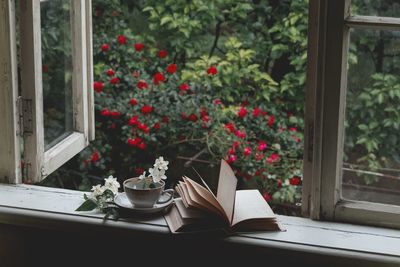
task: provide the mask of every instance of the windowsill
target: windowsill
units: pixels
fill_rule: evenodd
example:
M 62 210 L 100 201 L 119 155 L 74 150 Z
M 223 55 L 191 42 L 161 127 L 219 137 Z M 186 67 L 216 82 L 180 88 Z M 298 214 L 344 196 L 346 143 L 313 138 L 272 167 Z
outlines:
M 339 223 L 313 221 L 306 218 L 279 216 L 280 220 L 287 230 L 286 232 L 273 232 L 243 233 L 223 238 L 225 242 L 232 244 L 255 246 L 260 248 L 293 251 L 314 255 L 331 256 L 341 258 L 355 258 L 377 262 L 400 263 L 400 231 L 396 230 Z M 24 226 L 54 229 L 81 228 L 97 226 L 103 230 L 110 231 L 114 230 L 156 234 L 163 235 L 170 235 L 168 227 L 162 216 L 143 218 L 135 218 L 103 221 L 103 214 L 73 211 L 82 203 L 83 193 L 76 191 L 25 185 L 0 185 L 0 223 Z

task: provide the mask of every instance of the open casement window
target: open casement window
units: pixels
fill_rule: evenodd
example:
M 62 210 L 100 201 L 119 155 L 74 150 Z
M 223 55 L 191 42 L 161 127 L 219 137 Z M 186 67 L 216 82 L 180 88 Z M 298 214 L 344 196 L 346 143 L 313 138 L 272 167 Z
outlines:
M 400 88 L 400 4 L 396 1 L 333 0 L 310 0 L 310 7 L 308 65 L 306 107 L 306 136 L 304 165 L 303 212 L 315 219 L 334 220 L 399 228 L 400 223 Z
M 27 182 L 37 182 L 43 179 L 87 146 L 89 142 L 94 136 L 94 125 L 92 79 L 91 22 L 91 1 L 79 0 L 44 0 L 18 1 L 16 10 L 12 0 L 2 0 L 5 26 L 1 33 L 4 38 L 5 51 L 9 52 L 10 57 L 2 60 L 9 65 L 8 73 L 12 79 L 8 78 L 9 84 L 6 88 L 8 99 L 4 108 L 8 108 L 6 122 L 15 128 L 4 128 L 2 135 L 10 135 L 12 146 L 8 145 L 8 149 L 12 150 L 12 154 L 18 155 L 22 147 L 22 163 L 17 155 L 7 161 L 13 161 L 17 171 L 7 176 L 6 182 L 17 183 L 23 180 Z M 19 23 L 19 38 L 20 60 L 19 64 L 20 76 L 20 93 L 17 88 L 16 58 L 17 50 L 15 38 L 16 27 L 14 22 L 18 18 Z M 7 158 L 10 153 L 3 150 L 2 157 Z M 13 115 L 8 114 L 14 111 Z

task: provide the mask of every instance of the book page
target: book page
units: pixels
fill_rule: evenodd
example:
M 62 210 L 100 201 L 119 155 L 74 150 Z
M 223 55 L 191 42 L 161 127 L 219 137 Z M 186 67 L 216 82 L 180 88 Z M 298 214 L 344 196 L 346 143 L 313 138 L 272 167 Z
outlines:
M 184 182 L 180 182 L 180 187 L 183 192 L 183 199 L 184 197 L 189 207 L 194 207 L 202 209 L 204 209 L 204 207 L 193 200 L 190 195 L 186 184 Z
M 237 179 L 234 174 L 231 168 L 227 162 L 223 160 L 221 160 L 219 179 L 217 193 L 217 199 L 224 211 L 227 217 L 228 221 L 232 222 L 233 218 L 235 201 L 235 195 L 237 183 Z
M 185 177 L 183 177 L 183 178 L 187 185 L 191 188 L 197 193 L 199 197 L 203 199 L 210 208 L 211 209 L 216 213 L 221 216 L 225 218 L 225 213 L 223 209 L 213 194 L 206 189 L 202 186 L 189 178 Z
M 205 213 L 200 210 L 188 208 L 185 207 L 181 198 L 178 198 L 174 199 L 175 204 L 180 214 L 183 219 L 193 219 L 204 218 L 206 215 L 206 213 Z
M 242 221 L 254 219 L 258 219 L 262 218 L 265 219 L 269 219 L 273 222 L 275 222 L 276 216 L 268 204 L 264 199 L 258 190 L 237 190 L 236 193 L 236 197 L 234 215 L 231 225 L 232 226 Z

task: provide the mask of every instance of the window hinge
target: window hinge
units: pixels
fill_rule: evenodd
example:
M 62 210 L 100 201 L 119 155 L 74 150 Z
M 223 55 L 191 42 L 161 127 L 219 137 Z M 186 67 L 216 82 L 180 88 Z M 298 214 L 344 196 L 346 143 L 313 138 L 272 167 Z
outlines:
M 32 99 L 25 99 L 20 96 L 19 96 L 17 102 L 18 100 L 19 118 L 19 133 L 21 136 L 25 134 L 29 134 L 33 133 L 33 118 L 32 113 L 33 115 L 32 106 Z
M 310 164 L 313 160 L 313 154 L 314 136 L 314 122 L 309 122 L 308 127 L 308 138 L 307 155 L 307 159 Z

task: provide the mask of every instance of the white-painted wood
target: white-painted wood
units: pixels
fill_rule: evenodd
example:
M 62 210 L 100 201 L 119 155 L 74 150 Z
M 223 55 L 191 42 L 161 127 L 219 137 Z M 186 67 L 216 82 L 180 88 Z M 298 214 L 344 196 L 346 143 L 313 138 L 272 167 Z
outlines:
M 20 133 L 18 128 L 19 112 L 17 104 L 18 90 L 16 48 L 15 5 L 14 0 L 0 0 L 0 115 L 0 182 L 13 183 L 19 183 L 21 179 L 20 142 Z
M 25 132 L 25 147 L 24 154 L 26 161 L 27 175 L 26 179 L 32 182 L 40 181 L 86 147 L 89 143 L 89 134 L 91 135 L 90 139 L 94 139 L 94 111 L 92 85 L 92 76 L 91 25 L 90 10 L 92 1 L 76 0 L 71 0 L 72 49 L 73 73 L 72 91 L 73 105 L 73 134 L 62 140 L 48 151 L 44 151 L 43 99 L 42 92 L 41 45 L 40 12 L 40 0 L 21 1 L 21 25 L 22 97 L 26 99 L 32 99 L 33 115 L 33 132 Z
M 310 14 L 315 14 L 315 5 L 319 5 L 318 22 L 310 22 L 309 64 L 308 69 L 306 117 L 306 141 L 311 133 L 314 133 L 312 150 L 308 151 L 306 146 L 304 167 L 306 188 L 303 196 L 306 202 L 303 212 L 315 219 L 324 219 L 400 228 L 400 207 L 374 203 L 341 200 L 341 176 L 343 152 L 344 123 L 347 83 L 347 56 L 349 40 L 349 27 L 377 28 L 389 29 L 400 21 L 399 19 L 358 16 L 350 17 L 350 0 L 325 0 L 317 1 L 311 0 L 310 5 Z M 319 30 L 311 23 L 317 23 Z M 313 124 L 313 131 L 307 127 Z
M 87 54 L 86 47 L 87 43 L 86 36 L 86 32 L 85 1 L 79 0 L 71 0 L 72 16 L 72 39 L 73 47 L 72 45 L 73 55 L 73 86 L 74 120 L 74 130 L 84 134 L 86 139 L 84 143 L 88 144 L 88 130 L 89 132 L 88 123 L 88 94 L 87 58 Z
M 42 180 L 78 153 L 86 146 L 85 135 L 82 133 L 75 132 L 70 135 L 57 144 L 47 151 L 45 152 L 44 157 L 44 162 L 42 174 Z
M 32 100 L 32 132 L 24 132 L 24 156 L 25 166 L 24 176 L 25 181 L 36 182 L 41 180 L 41 172 L 43 164 L 44 142 L 43 113 L 42 78 L 41 38 L 40 9 L 40 1 L 36 0 L 30 1 L 20 1 L 20 24 L 21 70 L 21 91 L 22 98 Z
M 388 260 L 400 262 L 400 231 L 398 230 L 352 225 L 341 223 L 319 222 L 304 218 L 285 216 L 277 216 L 287 230 L 286 232 L 264 232 L 242 233 L 232 237 L 224 238 L 224 242 L 244 243 L 260 247 L 273 247 L 293 251 L 301 251 L 318 254 L 335 255 L 339 257 L 352 255 L 358 257 Z M 75 229 L 89 225 L 130 231 L 134 230 L 148 232 L 170 234 L 165 221 L 161 216 L 149 217 L 145 218 L 138 216 L 128 219 L 121 219 L 117 221 L 110 220 L 103 222 L 103 215 L 95 212 L 76 212 L 75 210 L 83 201 L 83 192 L 26 185 L 0 185 L 0 223 L 5 223 L 38 227 L 57 227 L 65 230 L 71 223 Z
M 303 215 L 315 219 L 319 219 L 321 170 L 320 168 L 321 154 L 321 141 L 322 113 L 317 111 L 322 110 L 321 94 L 321 90 L 317 90 L 322 86 L 324 80 L 325 60 L 324 56 L 326 43 L 325 40 L 326 18 L 325 14 L 327 5 L 326 1 L 310 0 L 309 5 L 308 45 L 308 54 L 306 88 L 305 125 L 304 157 L 303 166 L 302 204 L 302 211 Z
M 381 17 L 373 16 L 349 16 L 346 20 L 346 25 L 347 25 L 352 28 L 367 29 L 388 30 L 400 30 L 400 18 Z
M 390 205 L 360 201 L 353 201 L 343 200 L 336 204 L 335 211 L 335 220 L 340 221 L 347 222 L 364 224 L 369 225 L 378 225 L 386 227 L 395 228 L 400 228 L 400 206 Z
M 92 29 L 92 0 L 88 1 L 85 1 L 86 5 L 86 37 L 87 45 L 86 43 L 87 59 L 87 82 L 88 104 L 88 117 L 89 123 L 88 121 L 89 135 L 89 141 L 93 141 L 95 138 L 95 116 L 94 101 L 93 78 L 93 36 Z

